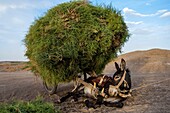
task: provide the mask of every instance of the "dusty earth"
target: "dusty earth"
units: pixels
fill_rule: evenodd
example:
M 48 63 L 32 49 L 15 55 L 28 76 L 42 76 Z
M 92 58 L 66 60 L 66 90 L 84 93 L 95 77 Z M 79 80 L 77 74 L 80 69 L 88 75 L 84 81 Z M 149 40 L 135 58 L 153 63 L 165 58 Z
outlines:
M 26 69 L 26 63 L 12 62 L 0 62 L 0 102 L 7 102 L 18 99 L 19 100 L 32 100 L 38 96 L 42 96 L 47 101 L 51 101 L 55 103 L 56 107 L 67 113 L 74 112 L 81 113 L 79 112 L 104 113 L 114 113 L 112 112 L 121 113 L 169 113 L 170 111 L 170 55 L 170 51 L 168 50 L 152 49 L 154 50 L 142 51 L 138 51 L 122 55 L 114 61 L 110 62 L 106 67 L 103 73 L 111 75 L 115 72 L 114 62 L 120 62 L 120 59 L 123 58 L 127 61 L 127 67 L 131 70 L 132 86 L 132 97 L 128 98 L 124 103 L 124 107 L 122 108 L 107 107 L 103 105 L 101 107 L 94 109 L 87 109 L 83 103 L 84 98 L 80 98 L 78 102 L 75 102 L 70 98 L 65 102 L 61 104 L 56 103 L 60 96 L 64 96 L 67 92 L 71 90 L 73 87 L 72 83 L 64 84 L 60 84 L 58 90 L 58 95 L 53 95 L 51 96 L 47 94 L 43 87 L 41 79 L 37 77 L 31 72 Z

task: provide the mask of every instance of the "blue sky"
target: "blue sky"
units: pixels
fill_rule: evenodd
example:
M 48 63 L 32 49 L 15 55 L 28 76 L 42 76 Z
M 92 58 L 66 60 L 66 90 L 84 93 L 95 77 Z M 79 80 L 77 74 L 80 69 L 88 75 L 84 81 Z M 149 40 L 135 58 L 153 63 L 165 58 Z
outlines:
M 129 29 L 131 36 L 128 42 L 124 46 L 122 50 L 124 54 L 125 53 L 138 50 L 145 50 L 154 48 L 169 49 L 170 51 L 170 33 L 169 35 L 170 29 L 170 0 L 102 0 L 90 0 L 94 5 L 99 4 L 112 4 L 112 6 L 121 11 L 122 15 L 123 15 Z M 0 0 L 0 61 L 20 61 L 28 59 L 24 56 L 26 49 L 22 41 L 25 37 L 28 31 L 30 26 L 36 18 L 44 15 L 47 10 L 61 3 L 66 2 L 71 0 Z

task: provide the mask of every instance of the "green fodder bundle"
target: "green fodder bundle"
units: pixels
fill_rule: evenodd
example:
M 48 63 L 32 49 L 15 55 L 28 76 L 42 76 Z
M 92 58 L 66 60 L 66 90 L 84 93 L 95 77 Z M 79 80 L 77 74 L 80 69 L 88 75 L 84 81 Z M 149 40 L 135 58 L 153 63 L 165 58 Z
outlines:
M 65 3 L 58 5 L 47 12 L 45 16 L 41 17 L 34 22 L 30 27 L 29 31 L 25 39 L 25 43 L 27 50 L 25 55 L 29 58 L 31 64 L 33 69 L 37 73 L 46 81 L 52 84 L 62 82 L 67 82 L 73 79 L 79 73 L 83 72 L 87 73 L 93 71 L 97 73 L 101 73 L 105 66 L 109 61 L 113 59 L 117 56 L 117 52 L 120 51 L 124 43 L 128 40 L 129 36 L 127 27 L 120 12 L 116 10 L 110 6 L 94 6 L 89 3 L 80 1 L 74 1 Z

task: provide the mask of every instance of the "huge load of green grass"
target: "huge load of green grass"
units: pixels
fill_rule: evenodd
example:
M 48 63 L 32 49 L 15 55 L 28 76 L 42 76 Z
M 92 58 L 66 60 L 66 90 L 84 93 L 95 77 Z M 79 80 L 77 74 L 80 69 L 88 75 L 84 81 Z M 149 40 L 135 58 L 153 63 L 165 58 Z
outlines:
M 27 35 L 25 39 L 26 51 L 26 55 L 30 61 L 30 62 L 35 73 L 37 73 L 46 81 L 51 84 L 57 84 L 60 82 L 67 82 L 71 80 L 79 74 L 77 73 L 85 73 L 96 72 L 97 74 L 101 73 L 107 63 L 114 59 L 117 55 L 126 41 L 128 40 L 129 36 L 128 30 L 120 11 L 118 11 L 111 6 L 95 6 L 90 3 L 82 1 L 73 1 L 61 4 L 51 9 L 43 16 L 39 18 L 31 25 Z

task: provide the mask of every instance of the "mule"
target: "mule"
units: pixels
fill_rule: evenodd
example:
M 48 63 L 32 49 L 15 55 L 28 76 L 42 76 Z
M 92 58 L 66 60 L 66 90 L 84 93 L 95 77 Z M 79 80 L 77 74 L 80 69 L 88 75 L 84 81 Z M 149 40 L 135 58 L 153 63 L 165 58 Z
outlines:
M 117 62 L 115 62 L 116 72 L 112 75 L 114 76 L 100 75 L 96 77 L 89 77 L 88 79 L 84 80 L 77 78 L 77 82 L 82 84 L 78 87 L 77 86 L 77 90 L 74 90 L 77 92 L 79 88 L 83 86 L 84 94 L 97 100 L 96 101 L 95 105 L 96 104 L 100 105 L 103 104 L 107 106 L 123 107 L 123 105 L 122 101 L 123 101 L 128 97 L 130 96 L 131 82 L 131 78 L 129 69 L 126 68 L 126 63 L 124 59 L 121 59 L 120 67 Z M 86 101 L 86 104 L 90 102 L 88 101 Z
M 96 77 L 90 77 L 86 80 L 84 81 L 91 84 L 91 86 L 89 86 L 83 81 L 81 81 L 84 86 L 85 86 L 84 91 L 84 93 L 90 95 L 90 96 L 96 98 L 94 99 L 100 100 L 99 103 L 101 102 L 108 106 L 113 106 L 117 105 L 117 107 L 122 107 L 123 105 L 122 101 L 126 100 L 127 97 L 132 96 L 130 95 L 131 83 L 131 78 L 129 69 L 126 68 L 126 63 L 124 59 L 121 59 L 120 67 L 117 62 L 115 62 L 116 72 L 112 75 L 114 76 L 110 77 L 106 75 L 100 75 Z
M 85 81 L 89 83 L 94 84 L 100 89 L 98 90 L 102 90 L 104 87 L 104 93 L 105 93 L 109 96 L 117 96 L 116 92 L 113 90 L 118 90 L 122 93 L 128 94 L 130 92 L 131 86 L 131 78 L 129 69 L 126 68 L 126 63 L 124 59 L 121 59 L 120 67 L 117 62 L 115 62 L 116 72 L 112 75 L 114 76 L 110 77 L 106 75 L 100 75 L 96 77 L 90 77 L 86 80 Z

